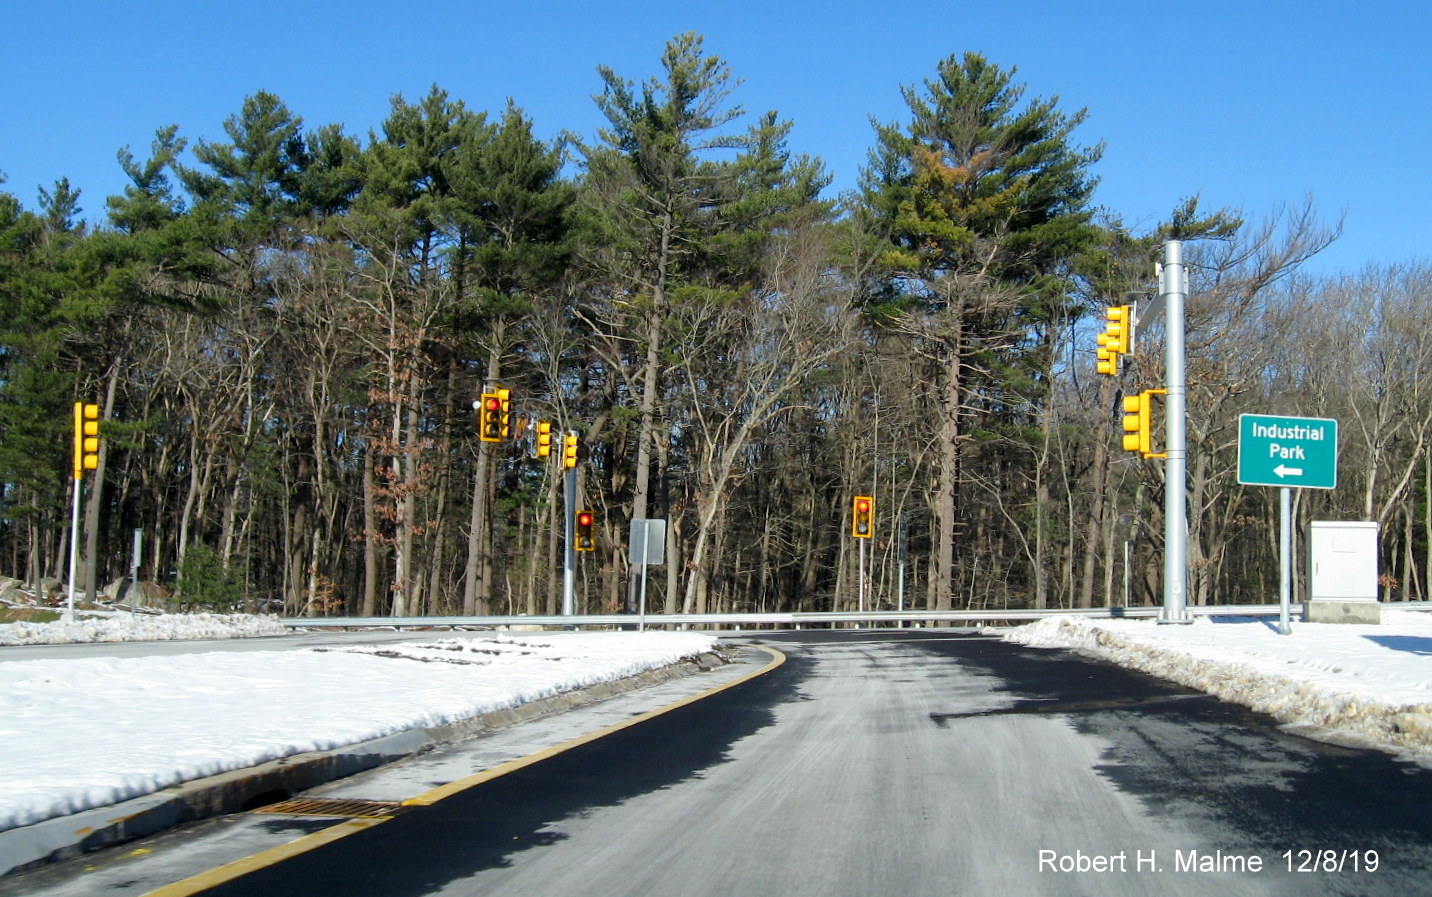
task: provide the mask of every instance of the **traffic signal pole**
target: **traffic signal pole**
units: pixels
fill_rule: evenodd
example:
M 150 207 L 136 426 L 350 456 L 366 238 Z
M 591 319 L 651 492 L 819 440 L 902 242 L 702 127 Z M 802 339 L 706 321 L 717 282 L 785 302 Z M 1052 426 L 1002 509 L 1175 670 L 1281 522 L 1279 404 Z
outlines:
M 73 490 L 68 583 L 68 592 L 66 622 L 75 623 L 75 596 L 77 569 L 80 509 L 82 484 L 82 476 L 76 476 L 73 480 Z
M 863 539 L 859 541 L 859 571 L 858 594 L 858 609 L 862 614 L 866 609 L 865 605 L 867 589 L 866 585 L 867 581 L 866 564 L 866 540 Z
M 564 558 L 562 604 L 562 615 L 571 617 L 575 612 L 575 586 L 576 564 L 577 463 L 579 442 L 576 432 L 569 430 L 564 434 L 562 463 L 564 475 Z
M 85 471 L 97 469 L 99 446 L 99 405 L 77 401 L 73 407 L 73 489 L 66 621 L 75 622 L 75 598 L 80 532 L 80 509 L 84 475 Z
M 851 535 L 859 544 L 858 608 L 861 612 L 865 611 L 867 590 L 866 543 L 873 537 L 874 525 L 874 495 L 858 495 L 853 497 L 851 508 Z
M 1164 262 L 1160 272 L 1160 293 L 1165 303 L 1167 368 L 1166 398 L 1165 537 L 1164 604 L 1159 623 L 1191 623 L 1187 608 L 1187 488 L 1185 326 L 1186 272 L 1183 264 L 1181 241 L 1171 240 L 1164 246 Z

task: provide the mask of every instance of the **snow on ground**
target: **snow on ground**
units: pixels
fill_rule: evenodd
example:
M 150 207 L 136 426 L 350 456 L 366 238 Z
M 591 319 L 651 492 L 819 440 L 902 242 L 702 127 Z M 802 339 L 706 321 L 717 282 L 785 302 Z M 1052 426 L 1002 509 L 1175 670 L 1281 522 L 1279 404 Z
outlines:
M 1072 648 L 1197 689 L 1268 714 L 1302 732 L 1322 738 L 1360 743 L 1425 758 L 1432 753 L 1432 614 L 1383 607 L 1381 625 L 1294 623 L 1290 635 L 1279 635 L 1275 619 L 1199 617 L 1190 625 L 1162 625 L 1150 620 L 1071 618 L 1049 618 L 1011 631 L 1005 640 L 1032 646 Z
M 245 652 L 209 652 L 124 658 L 83 657 L 0 662 L 0 831 L 146 794 L 174 784 L 302 752 L 344 746 L 411 728 L 441 725 L 663 666 L 712 649 L 715 638 L 697 633 L 564 632 L 495 637 L 464 637 L 432 642 Z M 170 632 L 190 631 L 182 621 L 171 621 Z
M 47 623 L 16 623 L 0 625 L 0 646 L 94 642 L 227 638 L 284 635 L 289 631 L 279 623 L 277 617 L 236 614 L 132 615 L 120 612 L 99 612 L 83 611 L 84 617 L 72 622 L 63 620 Z
M 700 633 L 588 633 L 560 632 L 323 649 L 191 653 L 169 656 L 8 661 L 0 664 L 0 830 L 134 797 L 184 781 L 305 751 L 339 747 L 410 728 L 440 725 L 661 666 L 710 649 L 716 639 Z M 1005 638 L 1026 645 L 1077 649 L 1265 712 L 1309 735 L 1368 744 L 1426 759 L 1432 756 L 1432 615 L 1386 607 L 1379 626 L 1294 623 L 1291 635 L 1279 635 L 1272 619 L 1199 618 L 1191 625 L 1161 625 L 1145 620 L 1052 617 L 1011 631 Z M 104 620 L 0 626 L 0 644 L 273 635 L 284 631 L 273 618 L 203 615 L 131 618 L 119 613 Z

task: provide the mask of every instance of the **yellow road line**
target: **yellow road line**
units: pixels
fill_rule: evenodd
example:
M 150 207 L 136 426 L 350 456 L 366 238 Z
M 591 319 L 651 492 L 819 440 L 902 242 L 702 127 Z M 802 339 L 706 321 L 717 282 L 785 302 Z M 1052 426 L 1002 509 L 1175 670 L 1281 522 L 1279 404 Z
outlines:
M 175 883 L 164 886 L 148 893 L 143 897 L 186 897 L 227 882 L 259 869 L 270 866 L 387 821 L 393 817 L 353 818 L 295 840 L 195 875 Z
M 403 801 L 403 805 L 426 806 L 475 786 L 501 777 L 621 730 L 688 705 L 768 672 L 785 662 L 786 656 L 776 649 L 757 646 L 772 655 L 772 661 L 760 669 L 723 684 L 644 713 L 628 718 L 581 736 L 432 789 L 417 796 Z
M 759 669 L 669 704 L 628 718 L 586 734 L 430 790 L 404 801 L 407 806 L 428 806 L 462 791 L 511 773 L 637 724 L 694 703 L 774 670 L 785 662 L 786 654 L 767 646 L 751 646 L 771 654 L 771 660 Z M 187 897 L 235 879 L 256 870 L 271 866 L 387 821 L 393 817 L 351 819 L 333 826 L 198 874 L 147 893 L 144 897 Z

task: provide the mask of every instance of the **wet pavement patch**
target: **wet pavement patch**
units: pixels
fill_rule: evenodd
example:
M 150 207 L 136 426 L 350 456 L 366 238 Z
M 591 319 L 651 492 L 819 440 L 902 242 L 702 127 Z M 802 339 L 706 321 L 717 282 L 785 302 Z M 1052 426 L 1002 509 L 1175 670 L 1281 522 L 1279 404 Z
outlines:
M 1164 705 L 1194 701 L 1216 701 L 1215 696 L 1199 693 L 1144 696 L 1122 696 L 1099 699 L 1071 701 L 1051 700 L 1037 700 L 1023 701 L 1008 707 L 965 712 L 943 713 L 930 713 L 931 720 L 942 727 L 952 720 L 993 716 L 1027 714 L 1048 715 L 1087 713 L 1137 709 L 1150 709 Z

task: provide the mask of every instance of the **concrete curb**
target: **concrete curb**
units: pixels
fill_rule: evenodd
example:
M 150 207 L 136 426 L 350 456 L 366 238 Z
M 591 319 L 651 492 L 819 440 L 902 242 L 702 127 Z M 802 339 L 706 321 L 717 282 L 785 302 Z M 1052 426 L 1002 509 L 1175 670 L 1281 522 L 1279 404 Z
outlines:
M 548 697 L 436 728 L 416 728 L 326 751 L 297 754 L 252 767 L 187 782 L 116 804 L 84 811 L 0 832 L 0 876 L 154 834 L 182 823 L 254 809 L 328 782 L 493 730 L 552 715 L 666 681 L 716 669 L 731 662 L 717 650 L 639 674 Z

